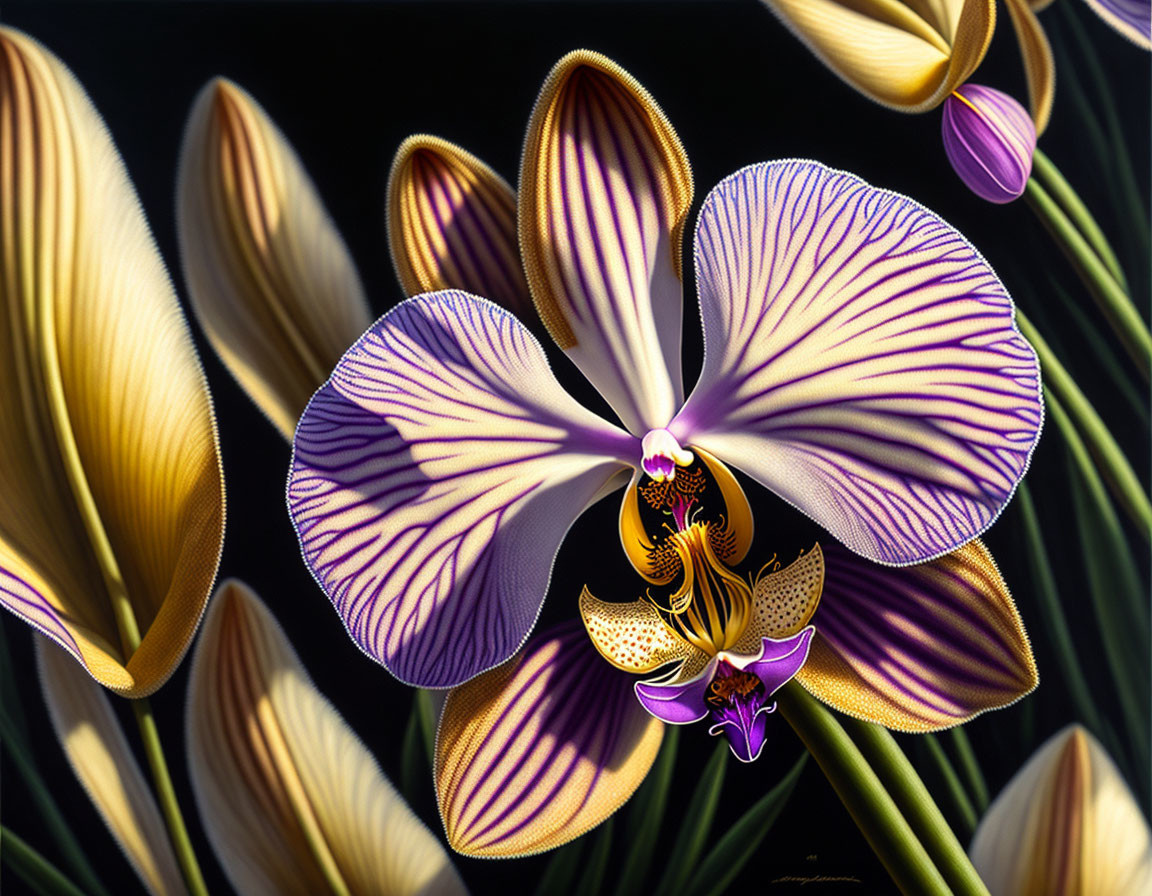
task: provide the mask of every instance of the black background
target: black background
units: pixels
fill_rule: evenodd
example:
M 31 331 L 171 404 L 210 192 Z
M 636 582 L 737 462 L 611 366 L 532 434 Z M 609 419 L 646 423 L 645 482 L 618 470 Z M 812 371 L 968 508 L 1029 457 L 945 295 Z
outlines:
M 747 163 L 789 157 L 810 157 L 911 196 L 941 214 L 972 240 L 1047 334 L 1144 474 L 1149 438 L 1106 387 L 1046 284 L 1054 276 L 1090 311 L 1089 298 L 1023 203 L 997 208 L 968 193 L 951 171 L 941 148 L 939 110 L 911 117 L 876 106 L 835 80 L 757 2 L 687 3 L 5 3 L 0 18 L 38 38 L 73 70 L 105 117 L 132 176 L 163 254 L 183 299 L 173 211 L 175 169 L 185 115 L 200 86 L 217 74 L 234 79 L 259 101 L 297 149 L 354 256 L 376 314 L 402 299 L 385 247 L 383 195 L 392 153 L 407 134 L 428 131 L 467 146 L 515 184 L 524 129 L 542 79 L 559 56 L 580 46 L 605 52 L 634 74 L 654 95 L 678 131 L 694 168 L 697 205 L 714 183 Z M 245 579 L 272 607 L 316 682 L 395 779 L 412 693 L 357 650 L 303 565 L 283 504 L 289 448 L 236 386 L 192 324 L 215 400 L 228 492 L 228 532 L 219 574 Z M 824 875 L 858 880 L 806 885 L 803 893 L 887 893 L 892 885 L 814 764 L 810 762 L 786 811 L 739 881 L 743 892 L 789 893 L 798 886 L 782 877 Z M 988 537 L 1032 634 L 1043 681 L 1035 696 L 968 726 L 994 794 L 1047 735 L 1074 718 L 1033 619 L 1036 612 L 1011 508 Z M 40 707 L 27 629 L 7 618 L 8 633 L 39 758 L 106 885 L 115 893 L 137 893 L 138 885 L 66 766 Z M 640 583 L 614 552 L 616 499 L 607 499 L 577 522 L 559 557 L 541 624 L 571 616 L 582 583 L 607 599 L 632 599 Z M 1074 632 L 1086 655 L 1100 649 L 1085 602 L 1059 441 L 1043 439 L 1029 478 L 1046 522 Z M 1067 4 L 1103 58 L 1145 196 L 1148 155 L 1148 58 L 1071 0 Z M 1087 200 L 1118 247 L 1123 228 L 1104 192 L 1104 180 L 1059 79 L 1053 125 L 1040 143 Z M 187 663 L 152 700 L 187 820 L 212 892 L 229 892 L 196 816 L 184 762 L 183 709 Z M 730 761 L 713 840 L 788 769 L 803 747 L 778 717 L 763 757 L 750 767 Z M 815 541 L 817 530 L 769 494 L 748 486 L 757 514 L 758 550 L 788 556 Z M 658 850 L 670 850 L 680 814 L 714 745 L 701 726 L 682 730 L 672 800 Z M 546 856 L 506 863 L 455 858 L 472 892 L 532 892 Z M 1006 15 L 976 81 L 1024 96 L 1022 71 Z M 5 757 L 3 821 L 53 859 L 54 849 Z M 699 328 L 690 269 L 686 271 L 686 379 L 691 382 L 699 364 Z M 559 378 L 582 398 L 593 401 L 577 372 L 555 353 Z M 430 785 L 413 806 L 436 832 L 439 827 Z M 1110 713 L 1105 672 L 1088 659 L 1085 668 Z M 1053 8 L 1042 19 L 1067 38 L 1068 12 Z M 6 893 L 20 892 L 19 882 L 6 874 Z M 911 737 L 905 740 L 912 757 L 922 758 Z

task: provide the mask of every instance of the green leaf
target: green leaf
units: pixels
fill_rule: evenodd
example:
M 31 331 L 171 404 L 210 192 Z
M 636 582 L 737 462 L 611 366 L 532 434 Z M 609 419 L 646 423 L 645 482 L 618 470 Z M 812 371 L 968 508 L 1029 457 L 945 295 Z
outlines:
M 582 836 L 555 851 L 540 880 L 536 890 L 536 896 L 562 896 L 571 890 L 571 886 L 577 872 L 586 836 Z
M 627 852 L 615 891 L 616 896 L 628 896 L 640 892 L 651 864 L 651 860 L 662 826 L 678 746 L 679 726 L 668 725 L 660 752 L 644 783 L 635 796 L 629 809 L 626 831 Z
M 682 892 L 707 840 L 715 814 L 723 785 L 729 749 L 726 740 L 721 740 L 703 771 L 684 816 L 685 821 L 680 829 L 673 848 L 669 854 L 669 863 L 656 891 L 664 896 L 675 896 Z
M 434 699 L 432 690 L 418 689 L 414 698 L 414 709 L 419 718 L 420 730 L 422 735 L 427 756 L 430 763 L 434 762 L 436 734 L 439 714 Z
M 594 842 L 591 853 L 586 863 L 584 872 L 577 887 L 576 891 L 579 896 L 599 896 L 604 880 L 612 845 L 613 819 L 610 817 L 602 824 Z
M 409 716 L 402 741 L 400 766 L 400 789 L 411 805 L 416 803 L 423 786 L 428 785 L 430 772 L 428 763 L 424 753 L 424 745 L 421 733 L 420 713 L 415 701 Z
M 959 776 L 938 738 L 933 733 L 926 733 L 919 740 L 924 744 L 933 761 L 951 803 L 960 826 L 958 834 L 966 840 L 970 839 L 976 829 L 977 819 L 976 811 L 962 784 Z
M 751 807 L 727 832 L 700 863 L 687 888 L 688 896 L 721 896 L 760 847 L 792 793 L 808 758 L 805 751 L 781 781 Z

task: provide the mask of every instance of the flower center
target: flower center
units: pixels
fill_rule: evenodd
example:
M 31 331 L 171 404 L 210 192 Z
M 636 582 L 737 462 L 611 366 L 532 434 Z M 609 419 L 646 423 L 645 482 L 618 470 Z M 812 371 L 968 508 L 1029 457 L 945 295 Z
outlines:
M 691 464 L 694 459 L 692 452 L 683 449 L 673 434 L 668 429 L 656 429 L 648 432 L 641 441 L 642 453 L 641 466 L 644 472 L 656 482 L 675 479 L 677 466 L 685 467 Z

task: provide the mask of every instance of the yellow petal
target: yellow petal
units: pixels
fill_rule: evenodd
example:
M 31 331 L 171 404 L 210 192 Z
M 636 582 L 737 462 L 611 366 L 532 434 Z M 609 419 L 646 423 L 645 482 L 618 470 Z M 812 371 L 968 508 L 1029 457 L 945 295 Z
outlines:
M 709 660 L 705 653 L 678 636 L 665 624 L 652 602 L 644 599 L 626 603 L 611 603 L 596 599 L 585 586 L 579 599 L 579 609 L 586 630 L 595 647 L 606 660 L 623 671 L 639 674 L 648 672 L 673 661 L 686 662 L 698 672 Z
M 286 438 L 291 438 L 297 420 L 312 394 L 322 385 L 345 350 L 368 328 L 371 318 L 359 278 L 346 247 L 295 152 L 258 104 L 237 85 L 219 78 L 206 85 L 193 106 L 187 127 L 178 175 L 177 219 L 184 271 L 194 312 L 217 353 L 244 390 Z
M 528 325 L 537 318 L 520 259 L 516 227 L 516 195 L 510 186 L 484 162 L 453 143 L 427 135 L 417 135 L 404 140 L 394 160 L 388 184 L 388 235 L 394 266 L 408 296 L 454 287 L 499 303 Z
M 781 640 L 797 633 L 808 624 L 819 606 L 824 582 L 824 563 L 821 549 L 818 544 L 787 567 L 757 578 L 752 598 L 752 614 L 747 628 L 731 651 L 738 654 L 757 655 L 761 649 L 763 637 Z
M 199 622 L 217 566 L 223 533 L 223 484 L 210 396 L 177 300 L 119 156 L 99 116 L 70 72 L 38 43 L 15 30 L 0 27 L 0 346 L 0 562 L 0 601 L 66 648 L 104 685 L 134 697 L 159 688 L 179 662 Z M 133 651 L 134 636 L 121 634 L 133 627 L 144 637 Z
M 1047 37 L 1028 0 L 1004 0 L 1014 28 L 1025 68 L 1029 97 L 1029 106 L 1038 137 L 1043 133 L 1049 121 L 1054 97 L 1055 78 L 1054 59 Z
M 339 893 L 373 894 L 464 893 L 464 888 L 441 846 L 381 773 L 374 758 L 312 683 L 277 622 L 257 596 L 240 581 L 225 581 L 213 599 L 193 661 L 187 705 L 190 775 L 208 837 L 236 890 L 246 896 Z
M 1074 724 L 1053 735 L 1023 766 L 989 807 L 977 830 L 969 850 L 973 863 L 993 895 L 1010 894 L 1021 896 L 1130 896 L 1152 892 L 1152 840 L 1147 822 L 1108 754 L 1086 730 Z
M 990 42 L 995 24 L 995 0 L 918 0 L 906 3 L 895 0 L 764 0 L 780 19 L 824 64 L 856 90 L 884 105 L 908 112 L 921 112 L 935 107 L 970 76 L 982 60 Z
M 161 814 L 104 691 L 67 653 L 44 638 L 36 638 L 36 653 L 41 686 L 54 731 L 75 774 L 148 891 L 159 896 L 178 896 L 187 892 Z
M 435 773 L 439 807 L 450 845 L 466 855 L 493 857 L 524 856 L 558 847 L 601 823 L 627 801 L 650 769 L 663 736 L 663 724 L 645 711 L 633 692 L 633 677 L 610 666 L 593 648 L 579 623 L 571 622 L 532 637 L 515 658 L 450 691 L 442 713 L 437 737 Z

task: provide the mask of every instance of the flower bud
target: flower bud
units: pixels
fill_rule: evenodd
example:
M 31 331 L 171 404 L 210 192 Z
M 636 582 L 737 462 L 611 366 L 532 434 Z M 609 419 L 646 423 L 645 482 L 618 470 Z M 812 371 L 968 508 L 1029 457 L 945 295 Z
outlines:
M 1000 91 L 974 84 L 965 84 L 950 95 L 944 103 L 942 135 L 946 154 L 955 171 L 969 188 L 983 199 L 995 203 L 1007 203 L 1019 197 L 1023 192 L 1031 172 L 1032 156 L 1036 146 L 1036 130 L 1027 112 L 1015 99 Z

